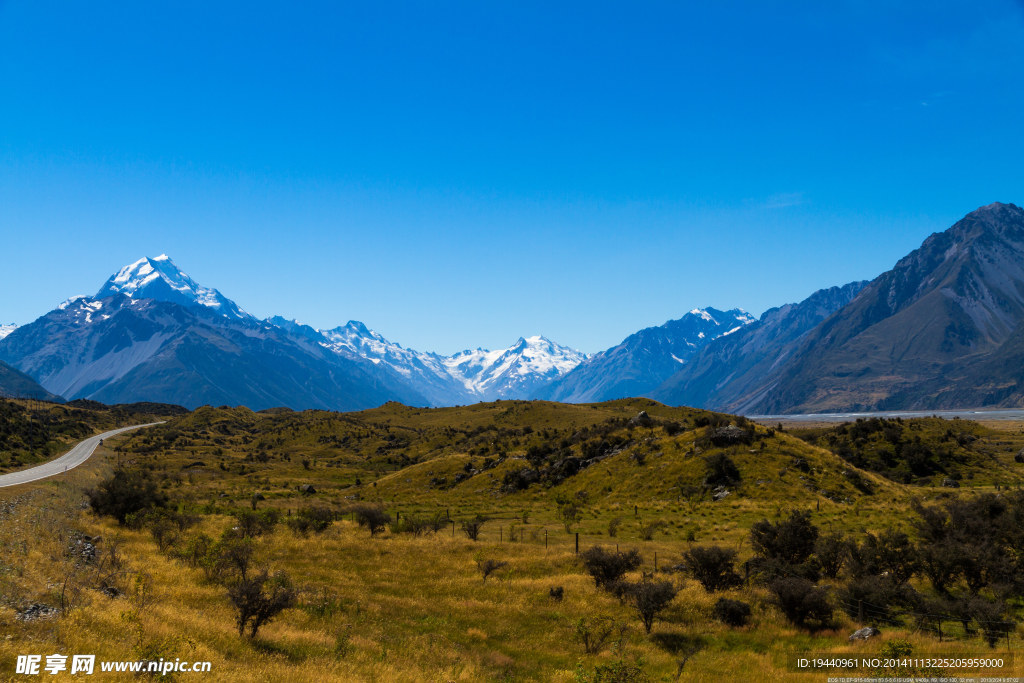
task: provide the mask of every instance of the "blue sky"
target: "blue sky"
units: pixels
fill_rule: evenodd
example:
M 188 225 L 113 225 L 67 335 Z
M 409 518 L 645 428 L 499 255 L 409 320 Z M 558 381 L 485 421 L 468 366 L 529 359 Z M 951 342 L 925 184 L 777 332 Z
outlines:
M 742 307 L 756 314 L 826 286 L 875 277 L 933 233 L 992 200 L 1024 203 L 1024 4 L 1019 2 L 569 3 L 166 3 L 44 3 L 0 0 L 0 292 L 0 322 L 27 323 L 72 294 L 92 293 L 124 263 L 166 252 L 198 282 L 216 287 L 257 316 L 280 314 L 323 328 L 358 319 L 407 347 L 448 352 L 473 346 L 500 347 L 537 332 L 590 353 L 608 347 L 637 329 L 678 317 L 694 306 Z

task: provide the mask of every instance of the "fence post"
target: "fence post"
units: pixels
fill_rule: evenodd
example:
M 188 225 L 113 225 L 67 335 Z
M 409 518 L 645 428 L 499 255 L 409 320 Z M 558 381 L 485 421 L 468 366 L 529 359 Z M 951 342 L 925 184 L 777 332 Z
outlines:
M 548 532 L 545 528 L 544 535 L 545 550 L 546 549 L 548 548 Z
M 658 568 L 657 556 L 657 552 L 655 550 L 654 555 L 654 571 L 657 572 Z
M 579 534 L 577 531 L 575 534 L 575 554 L 579 554 Z

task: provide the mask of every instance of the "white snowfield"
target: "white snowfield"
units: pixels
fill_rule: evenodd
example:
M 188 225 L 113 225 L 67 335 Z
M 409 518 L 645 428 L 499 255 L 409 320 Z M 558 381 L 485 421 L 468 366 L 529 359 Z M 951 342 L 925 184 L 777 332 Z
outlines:
M 155 425 L 163 422 L 151 423 L 120 428 L 90 437 L 77 444 L 69 451 L 56 459 L 28 469 L 3 475 L 0 475 L 0 488 L 28 483 L 60 474 L 75 468 L 85 462 L 93 453 L 102 440 L 112 437 L 127 431 Z

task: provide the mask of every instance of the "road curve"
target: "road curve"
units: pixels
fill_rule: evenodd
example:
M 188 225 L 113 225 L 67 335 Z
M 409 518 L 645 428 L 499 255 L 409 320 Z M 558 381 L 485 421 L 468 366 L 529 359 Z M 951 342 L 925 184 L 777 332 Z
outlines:
M 31 468 L 3 475 L 0 475 L 0 488 L 28 483 L 66 472 L 85 462 L 93 453 L 102 440 L 106 439 L 130 430 L 161 424 L 162 422 L 151 423 L 120 428 L 87 438 L 73 447 L 70 451 L 55 459 Z

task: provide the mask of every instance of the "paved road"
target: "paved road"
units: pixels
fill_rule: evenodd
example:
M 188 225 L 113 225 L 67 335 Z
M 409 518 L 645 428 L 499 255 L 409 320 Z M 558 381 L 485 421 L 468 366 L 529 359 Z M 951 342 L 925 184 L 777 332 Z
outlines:
M 12 486 L 31 482 L 50 477 L 70 470 L 85 462 L 93 453 L 101 441 L 127 431 L 162 423 L 157 422 L 126 427 L 113 430 L 88 438 L 74 446 L 70 451 L 56 459 L 28 469 L 7 474 L 0 476 L 0 487 Z

